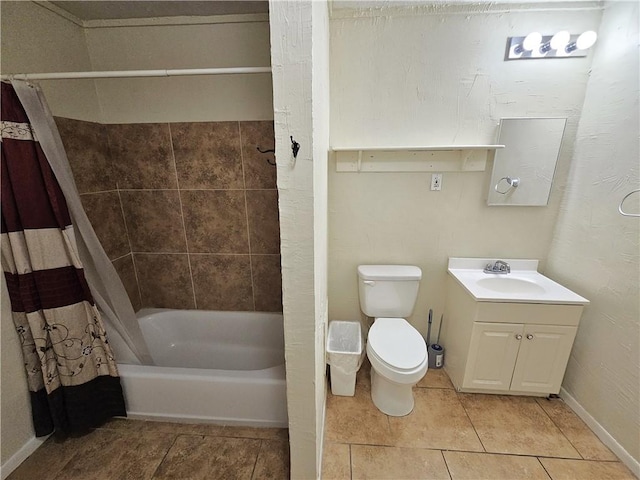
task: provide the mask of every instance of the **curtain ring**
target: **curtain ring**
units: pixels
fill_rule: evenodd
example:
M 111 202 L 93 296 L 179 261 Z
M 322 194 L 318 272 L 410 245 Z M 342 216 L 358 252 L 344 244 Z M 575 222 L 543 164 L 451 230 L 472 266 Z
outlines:
M 494 188 L 497 193 L 504 195 L 508 193 L 511 189 L 514 189 L 518 187 L 520 183 L 520 181 L 519 177 L 515 177 L 505 176 L 500 179 L 496 184 Z M 500 182 L 502 181 L 504 180 L 510 185 L 507 189 L 503 191 L 499 189 Z

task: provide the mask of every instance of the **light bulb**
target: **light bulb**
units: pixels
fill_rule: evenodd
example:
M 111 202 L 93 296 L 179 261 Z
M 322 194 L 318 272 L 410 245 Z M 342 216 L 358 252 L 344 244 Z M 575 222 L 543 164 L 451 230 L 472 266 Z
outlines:
M 586 31 L 579 36 L 576 41 L 576 47 L 579 49 L 584 50 L 589 48 L 594 45 L 597 39 L 597 33 L 594 31 Z
M 551 39 L 550 44 L 551 49 L 555 50 L 559 50 L 564 49 L 569 42 L 570 38 L 570 33 L 567 31 L 560 31 L 555 34 Z
M 540 45 L 542 39 L 542 35 L 538 32 L 532 32 L 526 36 L 522 44 L 523 49 L 528 51 L 532 51 Z

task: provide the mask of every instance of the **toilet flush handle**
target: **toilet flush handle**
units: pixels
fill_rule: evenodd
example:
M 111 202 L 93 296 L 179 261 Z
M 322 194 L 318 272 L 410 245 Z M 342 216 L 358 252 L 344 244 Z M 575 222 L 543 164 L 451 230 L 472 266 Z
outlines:
M 369 286 L 373 286 L 375 285 L 375 281 L 367 280 L 363 280 L 364 284 Z

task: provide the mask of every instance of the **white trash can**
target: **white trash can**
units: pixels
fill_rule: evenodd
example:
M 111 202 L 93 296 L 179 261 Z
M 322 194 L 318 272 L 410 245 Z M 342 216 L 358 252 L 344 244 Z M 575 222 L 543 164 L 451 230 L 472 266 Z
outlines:
M 330 366 L 331 390 L 333 395 L 346 396 L 354 396 L 355 392 L 355 387 L 356 375 L 362 363 L 364 355 L 363 341 L 360 322 L 356 321 L 345 321 L 335 320 L 330 322 L 329 327 L 327 343 L 328 363 Z

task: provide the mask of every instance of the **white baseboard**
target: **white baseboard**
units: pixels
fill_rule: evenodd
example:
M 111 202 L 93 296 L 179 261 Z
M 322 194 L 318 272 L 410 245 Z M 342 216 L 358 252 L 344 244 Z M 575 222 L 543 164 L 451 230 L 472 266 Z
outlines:
M 36 437 L 34 436 L 27 441 L 20 449 L 3 464 L 0 467 L 0 474 L 1 480 L 5 480 L 16 468 L 40 447 L 48 437 Z
M 564 401 L 587 425 L 606 446 L 640 479 L 640 462 L 631 456 L 615 439 L 605 428 L 601 425 L 578 403 L 576 399 L 572 396 L 562 387 L 560 391 L 560 396 Z

